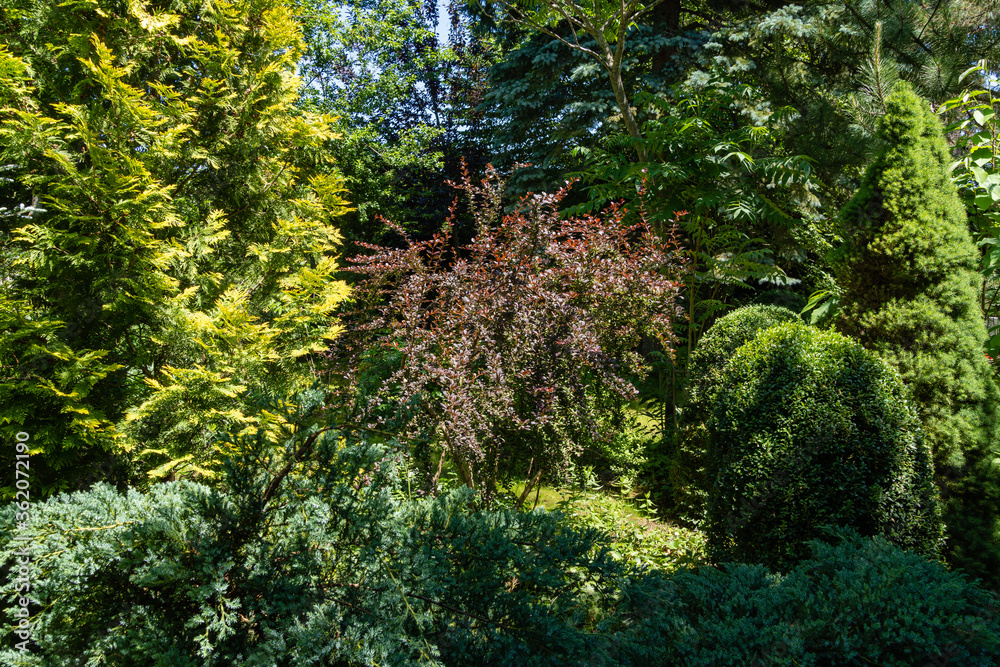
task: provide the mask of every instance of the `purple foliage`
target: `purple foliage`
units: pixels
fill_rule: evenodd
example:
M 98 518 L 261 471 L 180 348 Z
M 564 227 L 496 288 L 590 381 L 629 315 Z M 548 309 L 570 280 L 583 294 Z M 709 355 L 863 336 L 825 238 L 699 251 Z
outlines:
M 379 394 L 382 405 L 417 406 L 404 421 L 403 433 L 429 433 L 441 453 L 427 484 L 434 492 L 446 457 L 452 460 L 462 482 L 481 492 L 488 503 L 498 482 L 521 476 L 527 481 L 522 499 L 545 476 L 553 479 L 566 474 L 586 446 L 609 439 L 635 389 L 629 380 L 646 369 L 639 348 L 644 337 L 654 337 L 672 353 L 674 319 L 682 315 L 677 305 L 683 261 L 673 236 L 664 241 L 656 238 L 644 220 L 630 227 L 623 223 L 624 209 L 613 205 L 604 214 L 562 219 L 557 211 L 571 184 L 555 193 L 523 197 L 510 214 L 500 215 L 503 185 L 492 171 L 479 185 L 466 178 L 461 187 L 470 197 L 478 229 L 471 244 L 456 249 L 449 227 L 426 242 L 409 241 L 403 250 L 367 245 L 368 254 L 354 258 L 351 270 L 365 276 L 354 292 L 361 322 L 344 338 L 355 350 L 393 350 L 400 363 Z

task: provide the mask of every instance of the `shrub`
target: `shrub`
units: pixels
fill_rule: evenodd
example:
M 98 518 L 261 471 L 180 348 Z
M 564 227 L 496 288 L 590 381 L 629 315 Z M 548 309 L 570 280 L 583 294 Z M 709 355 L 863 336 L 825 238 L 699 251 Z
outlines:
M 983 349 L 987 334 L 977 297 L 983 282 L 978 270 L 978 253 L 970 237 L 966 213 L 948 173 L 952 160 L 939 123 L 926 102 L 904 85 L 887 98 L 887 112 L 878 131 L 885 148 L 869 169 L 857 194 L 839 215 L 845 244 L 834 257 L 838 280 L 845 289 L 837 328 L 882 356 L 895 367 L 910 390 L 932 451 L 948 536 L 947 558 L 972 575 L 989 579 L 994 587 L 1000 586 L 1000 396 Z
M 85 492 L 63 494 L 30 506 L 30 518 L 18 517 L 13 503 L 0 508 L 0 576 L 14 567 L 24 543 L 15 538 L 15 520 L 24 522 L 18 533 L 31 534 L 30 603 L 32 639 L 23 655 L 15 645 L 16 613 L 21 607 L 15 576 L 0 577 L 0 664 L 47 665 L 404 665 L 555 665 L 610 664 L 600 658 L 604 636 L 590 633 L 600 619 L 613 616 L 625 568 L 612 562 L 594 530 L 568 528 L 555 513 L 471 510 L 474 492 L 462 487 L 436 498 L 411 498 L 403 478 L 397 450 L 360 441 L 349 432 L 317 429 L 315 412 L 299 416 L 271 407 L 297 426 L 280 457 L 264 431 L 236 438 L 231 450 L 242 453 L 226 467 L 220 489 L 182 480 L 154 485 L 147 494 L 132 489 L 124 494 L 102 483 Z
M 353 270 L 365 278 L 356 287 L 360 323 L 339 342 L 356 350 L 393 349 L 399 353 L 399 368 L 385 382 L 375 401 L 401 410 L 395 426 L 403 436 L 430 439 L 437 451 L 425 460 L 426 489 L 434 493 L 445 460 L 450 461 L 463 484 L 477 489 L 488 504 L 497 488 L 524 479 L 523 501 L 540 479 L 566 480 L 580 454 L 601 450 L 622 424 L 636 392 L 628 378 L 646 373 L 646 364 L 636 350 L 645 336 L 656 338 L 668 351 L 672 342 L 679 284 L 668 276 L 678 276 L 682 268 L 675 242 L 658 240 L 645 223 L 623 225 L 624 210 L 614 206 L 604 214 L 565 218 L 558 212 L 569 186 L 553 194 L 524 197 L 509 214 L 500 215 L 502 186 L 494 174 L 477 187 L 465 180 L 478 226 L 474 241 L 456 249 L 449 229 L 426 242 L 409 241 L 402 250 L 366 245 L 371 254 L 355 258 Z
M 756 338 L 759 333 L 774 326 L 788 322 L 797 322 L 801 320 L 796 313 L 784 307 L 769 305 L 751 305 L 736 310 L 720 319 L 703 335 L 691 357 L 692 377 L 691 399 L 697 400 L 711 393 L 717 385 L 725 367 L 739 348 Z
M 707 536 L 710 553 L 716 561 L 756 562 L 781 570 L 806 555 L 806 541 L 816 537 L 821 524 L 847 525 L 866 535 L 882 534 L 894 543 L 927 555 L 938 552 L 941 530 L 929 451 L 898 374 L 883 360 L 840 334 L 823 332 L 800 323 L 789 323 L 765 331 L 736 352 L 720 380 L 708 429 L 709 441 L 708 467 L 715 484 L 708 511 Z
M 636 664 L 668 664 L 686 667 L 736 665 L 875 665 L 909 667 L 920 665 L 978 666 L 995 665 L 1000 651 L 1000 600 L 962 575 L 948 572 L 939 564 L 899 548 L 880 538 L 868 539 L 848 530 L 837 530 L 832 544 L 817 540 L 810 542 L 811 558 L 801 562 L 786 576 L 775 574 L 760 565 L 737 564 L 679 572 L 666 581 L 659 605 L 651 608 L 635 635 L 647 644 L 664 646 L 656 662 L 632 662 Z
M 688 399 L 682 413 L 682 428 L 675 448 L 670 458 L 668 477 L 674 514 L 695 524 L 703 518 L 705 504 L 710 484 L 705 472 L 707 444 L 705 425 L 709 417 L 714 393 L 723 375 L 723 370 L 737 349 L 757 336 L 760 332 L 778 324 L 800 320 L 796 314 L 786 308 L 768 305 L 752 305 L 735 310 L 717 321 L 701 338 L 691 357 L 692 380 L 689 388 Z

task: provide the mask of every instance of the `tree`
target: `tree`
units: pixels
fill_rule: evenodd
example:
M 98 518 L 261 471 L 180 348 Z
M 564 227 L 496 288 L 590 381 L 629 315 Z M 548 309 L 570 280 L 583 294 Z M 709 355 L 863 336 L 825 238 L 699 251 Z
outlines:
M 354 0 L 348 4 L 313 0 L 298 2 L 298 12 L 307 39 L 300 65 L 304 80 L 302 106 L 338 117 L 337 127 L 344 137 L 327 145 L 345 176 L 356 210 L 346 215 L 340 226 L 348 240 L 381 243 L 387 230 L 380 219 L 392 219 L 422 239 L 431 236 L 446 217 L 453 193 L 444 181 L 460 177 L 462 160 L 477 174 L 489 160 L 487 144 L 490 122 L 477 108 L 485 92 L 487 72 L 500 54 L 492 39 L 470 32 L 469 20 L 459 2 L 447 5 L 448 26 L 438 26 L 442 1 Z M 472 219 L 464 211 L 456 231 L 467 237 Z
M 960 90 L 959 75 L 980 58 L 994 58 L 1000 43 L 996 29 L 998 4 L 993 0 L 974 2 L 955 0 L 927 3 L 893 0 L 860 3 L 854 0 L 811 0 L 803 2 L 780 3 L 736 17 L 720 31 L 720 39 L 701 53 L 701 70 L 721 69 L 723 78 L 734 78 L 760 89 L 764 98 L 777 107 L 793 107 L 798 113 L 785 139 L 788 152 L 807 155 L 813 160 L 818 179 L 830 188 L 826 194 L 837 207 L 852 195 L 864 168 L 878 150 L 874 138 L 875 120 L 885 112 L 883 101 L 896 77 L 910 82 L 923 96 L 940 103 Z
M 987 83 L 987 61 L 981 62 L 966 72 L 966 76 L 973 75 L 973 87 L 961 96 L 947 101 L 937 109 L 946 121 L 952 120 L 946 127 L 946 135 L 955 136 L 955 151 L 961 159 L 951 165 L 953 177 L 965 204 L 974 240 L 982 251 L 980 270 L 983 280 L 980 296 L 980 307 L 988 325 L 989 340 L 985 350 L 991 359 L 1000 358 L 1000 331 L 997 326 L 1000 312 L 1000 205 L 1000 176 L 998 172 L 1000 149 L 1000 126 L 995 115 L 1000 108 L 1000 98 Z M 997 374 L 997 367 L 994 363 L 994 378 Z
M 673 244 L 657 241 L 642 221 L 629 228 L 620 224 L 625 211 L 613 206 L 603 217 L 593 215 L 562 219 L 557 208 L 567 191 L 521 199 L 512 213 L 500 216 L 502 185 L 493 178 L 474 188 L 467 179 L 464 185 L 477 221 L 477 234 L 469 245 L 456 248 L 447 232 L 399 250 L 369 246 L 370 254 L 353 259 L 364 281 L 357 286 L 356 297 L 365 310 L 354 316 L 357 325 L 343 341 L 353 346 L 353 364 L 364 370 L 385 361 L 389 365 L 372 406 L 379 418 L 407 436 L 428 441 L 436 448 L 438 461 L 424 460 L 428 491 L 435 491 L 447 459 L 453 464 L 462 483 L 481 492 L 488 504 L 501 484 L 508 487 L 519 478 L 525 481 L 519 504 L 543 478 L 564 479 L 582 450 L 611 436 L 634 390 L 628 379 L 644 367 L 636 348 L 644 335 L 655 336 L 670 350 L 680 267 Z
M 490 85 L 481 106 L 492 120 L 493 162 L 506 170 L 516 164 L 525 165 L 512 175 L 511 184 L 517 192 L 540 191 L 559 186 L 567 171 L 580 167 L 580 162 L 574 155 L 574 149 L 591 147 L 602 138 L 624 131 L 627 136 L 640 136 L 643 109 L 634 106 L 633 94 L 642 91 L 660 93 L 679 75 L 673 66 L 653 69 L 649 61 L 671 50 L 671 37 L 650 26 L 609 25 L 610 34 L 603 46 L 610 50 L 601 55 L 601 46 L 583 30 L 575 32 L 572 22 L 555 20 L 557 11 L 546 12 L 546 4 L 498 3 L 502 11 L 493 12 L 487 3 L 476 17 L 480 30 L 492 26 L 501 41 L 510 42 L 501 59 L 490 69 Z M 599 7 L 593 11 L 606 12 L 605 20 L 614 24 L 623 8 Z M 631 3 L 632 10 L 639 11 L 643 3 Z M 653 12 L 666 3 L 651 3 Z M 587 10 L 581 10 L 582 20 L 588 20 Z M 618 94 L 626 104 L 623 112 Z
M 887 100 L 887 113 L 878 126 L 883 149 L 866 173 L 861 189 L 839 215 L 845 242 L 832 259 L 845 295 L 836 327 L 878 353 L 897 368 L 911 392 L 933 452 L 937 482 L 942 494 L 948 535 L 947 554 L 952 563 L 997 585 L 1000 568 L 1000 466 L 998 460 L 1000 394 L 983 351 L 986 331 L 977 297 L 982 282 L 977 270 L 978 254 L 972 243 L 964 209 L 947 171 L 951 160 L 939 122 L 926 103 L 907 84 L 900 84 Z
M 289 10 L 277 2 L 143 4 L 28 2 L 8 1 L 0 9 L 3 26 L 0 140 L 4 162 L 13 165 L 3 202 L 38 201 L 29 215 L 3 219 L 5 292 L 0 324 L 0 356 L 2 360 L 0 428 L 7 436 L 22 430 L 32 434 L 38 494 L 94 480 L 88 469 L 101 463 L 118 482 L 151 469 L 155 477 L 195 473 L 210 476 L 219 459 L 212 438 L 228 429 L 268 423 L 268 415 L 250 410 L 241 397 L 251 386 L 291 392 L 313 383 L 316 355 L 338 331 L 330 315 L 347 290 L 334 276 L 339 235 L 331 222 L 346 210 L 341 183 L 322 150 L 334 136 L 329 118 L 295 109 L 301 81 L 293 74 L 303 43 Z
M 590 57 L 605 70 L 623 121 L 629 135 L 637 139 L 642 136 L 621 74 L 626 50 L 627 35 L 634 23 L 654 9 L 663 0 L 625 0 L 619 3 L 604 2 L 597 0 L 589 4 L 580 4 L 572 0 L 543 0 L 521 3 L 500 0 L 512 21 L 523 23 Z M 563 21 L 568 27 L 568 35 L 553 27 Z

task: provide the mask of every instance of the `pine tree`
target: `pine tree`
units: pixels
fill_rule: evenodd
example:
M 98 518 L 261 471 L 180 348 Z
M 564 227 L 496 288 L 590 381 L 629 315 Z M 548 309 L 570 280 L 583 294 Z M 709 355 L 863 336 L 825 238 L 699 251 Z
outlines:
M 964 208 L 948 175 L 949 156 L 939 122 L 928 106 L 907 84 L 899 84 L 886 100 L 886 114 L 880 122 L 878 136 L 884 148 L 868 170 L 860 189 L 840 214 L 845 242 L 832 259 L 845 294 L 837 327 L 894 364 L 912 393 L 934 455 L 937 481 L 942 493 L 950 562 L 972 574 L 1000 584 L 1000 469 L 996 412 L 1000 406 L 1000 396 L 982 349 L 987 334 L 976 298 L 981 279 L 977 271 L 977 253 L 969 233 Z

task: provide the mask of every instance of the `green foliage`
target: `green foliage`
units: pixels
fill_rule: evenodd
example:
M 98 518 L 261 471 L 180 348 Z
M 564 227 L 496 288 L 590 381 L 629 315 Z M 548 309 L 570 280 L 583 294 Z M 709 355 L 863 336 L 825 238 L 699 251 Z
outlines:
M 959 97 L 947 101 L 939 107 L 938 113 L 951 120 L 945 129 L 946 133 L 956 137 L 954 145 L 961 159 L 951 164 L 950 169 L 964 203 L 975 243 L 981 248 L 980 270 L 984 283 L 979 295 L 979 303 L 983 316 L 987 318 L 989 339 L 986 345 L 986 353 L 992 359 L 1000 358 L 1000 331 L 997 320 L 990 319 L 1000 317 L 1000 173 L 997 156 L 1000 151 L 1000 129 L 996 114 L 1000 107 L 1000 100 L 993 89 L 976 86 Z M 963 74 L 963 78 L 970 75 L 980 78 L 986 76 L 987 63 L 983 61 Z M 998 373 L 994 365 L 994 377 Z M 980 86 L 986 82 L 976 81 Z
M 396 448 L 373 445 L 351 433 L 321 425 L 324 407 L 316 395 L 305 395 L 290 404 L 272 403 L 269 407 L 290 423 L 278 452 L 264 430 L 232 437 L 233 452 L 218 489 L 184 480 L 154 485 L 149 492 L 119 492 L 104 484 L 32 505 L 26 529 L 33 537 L 30 596 L 35 647 L 22 657 L 11 650 L 11 608 L 6 608 L 0 636 L 4 664 L 23 657 L 23 664 L 194 665 L 413 665 L 541 665 L 616 664 L 608 658 L 609 644 L 625 628 L 615 617 L 634 603 L 618 592 L 629 591 L 638 603 L 647 598 L 599 544 L 597 531 L 568 529 L 554 513 L 470 510 L 475 495 L 464 487 L 435 499 L 412 497 Z M 13 540 L 14 506 L 0 509 L 0 564 L 9 563 L 21 543 Z M 4 578 L 0 595 L 13 607 L 14 579 Z
M 951 160 L 938 119 L 910 87 L 901 84 L 887 100 L 888 112 L 880 124 L 880 138 L 885 148 L 867 172 L 860 190 L 840 214 L 845 242 L 833 257 L 839 281 L 844 289 L 837 329 L 854 337 L 896 367 L 913 398 L 934 456 L 936 478 L 944 503 L 944 518 L 948 531 L 948 558 L 953 564 L 996 585 L 1000 582 L 1000 423 L 997 419 L 1000 394 L 982 348 L 987 336 L 978 297 L 982 285 L 976 249 L 970 237 L 965 210 L 947 171 Z
M 393 220 L 421 238 L 438 231 L 456 195 L 445 181 L 459 179 L 463 160 L 477 174 L 489 160 L 486 145 L 489 124 L 477 107 L 485 94 L 487 73 L 499 56 L 499 49 L 489 37 L 473 33 L 462 3 L 446 3 L 441 0 L 352 0 L 343 3 L 324 0 L 296 0 L 306 42 L 299 68 L 308 85 L 302 89 L 302 106 L 338 116 L 337 128 L 344 138 L 326 145 L 344 175 L 355 209 L 344 217 L 339 225 L 347 240 L 380 243 L 395 238 L 382 218 Z M 439 31 L 439 20 L 445 11 L 448 25 Z M 462 223 L 471 222 L 463 210 Z M 463 240 L 470 230 L 462 229 Z
M 688 317 L 678 321 L 679 350 L 676 357 L 657 364 L 656 374 L 645 383 L 643 398 L 652 401 L 663 414 L 663 442 L 652 451 L 654 486 L 662 486 L 659 469 L 679 438 L 679 403 L 692 376 L 691 359 L 705 330 L 735 302 L 745 299 L 747 292 L 796 283 L 811 270 L 805 260 L 822 248 L 817 232 L 806 222 L 815 199 L 809 160 L 786 154 L 781 144 L 785 124 L 784 110 L 750 117 L 741 114 L 738 106 L 756 98 L 752 87 L 716 79 L 698 82 L 693 80 L 670 87 L 660 96 L 641 94 L 636 96 L 646 113 L 642 138 L 610 137 L 601 147 L 578 151 L 587 155 L 587 169 L 581 173 L 591 199 L 569 210 L 577 213 L 619 198 L 632 203 L 632 211 L 643 211 L 661 234 L 677 234 L 685 248 L 689 270 L 684 279 L 683 303 Z M 679 501 L 688 506 L 688 497 Z
M 876 120 L 888 112 L 887 100 L 899 79 L 899 65 L 890 58 L 883 55 L 883 21 L 876 21 L 870 56 L 861 66 L 860 76 L 862 84 L 860 89 L 848 97 L 849 102 L 853 106 L 858 123 L 863 126 L 868 133 L 874 135 Z
M 732 564 L 673 575 L 661 605 L 655 609 L 656 621 L 646 621 L 652 630 L 647 641 L 665 645 L 659 664 L 712 667 L 754 665 L 814 666 L 863 664 L 908 667 L 915 665 L 955 665 L 983 667 L 994 664 L 1000 648 L 1000 603 L 995 596 L 933 562 L 899 548 L 880 538 L 868 539 L 848 530 L 833 531 L 832 544 L 817 540 L 810 543 L 811 557 L 799 563 L 787 576 L 774 575 L 759 565 Z
M 630 137 L 639 138 L 642 134 L 635 117 L 635 112 L 630 101 L 631 92 L 625 84 L 622 74 L 629 33 L 639 20 L 650 13 L 661 0 L 623 0 L 619 3 L 597 2 L 583 5 L 563 0 L 496 0 L 506 11 L 510 21 L 528 26 L 557 40 L 573 50 L 584 54 L 606 74 L 618 108 L 618 115 Z M 645 154 L 639 149 L 640 159 Z
M 155 477 L 197 474 L 210 477 L 221 461 L 212 439 L 227 430 L 268 425 L 269 416 L 250 409 L 240 397 L 251 384 L 291 394 L 313 383 L 319 354 L 339 331 L 331 313 L 348 291 L 335 277 L 339 233 L 331 223 L 346 210 L 341 184 L 322 148 L 334 138 L 331 118 L 296 110 L 301 81 L 294 75 L 302 39 L 288 7 L 276 2 L 175 3 L 168 9 L 139 2 L 8 2 L 0 5 L 0 15 L 9 27 L 0 45 L 0 147 L 9 182 L 0 195 L 5 209 L 20 213 L 2 217 L 4 300 L 0 324 L 0 431 L 8 437 L 21 430 L 32 433 L 39 495 L 83 483 L 81 473 L 110 455 L 117 483 L 147 471 Z
M 778 306 L 799 313 L 806 307 L 807 301 L 803 296 L 792 291 L 780 289 L 773 289 L 759 294 L 752 300 L 751 305 L 769 305 Z
M 693 377 L 691 387 L 692 402 L 701 405 L 706 408 L 712 404 L 712 396 L 724 379 L 726 367 L 739 348 L 752 341 L 763 331 L 783 323 L 799 321 L 796 311 L 776 305 L 751 305 L 736 310 L 721 318 L 707 331 L 692 354 L 691 363 Z
M 716 394 L 727 374 L 725 369 L 737 350 L 768 328 L 787 322 L 800 321 L 794 312 L 780 306 L 754 305 L 738 309 L 719 319 L 702 337 L 691 356 L 690 366 L 692 378 L 688 388 L 688 396 L 681 413 L 681 427 L 676 444 L 666 464 L 666 483 L 669 490 L 668 498 L 675 514 L 686 522 L 699 523 L 703 520 L 707 499 L 713 485 L 707 471 L 708 436 L 707 427 L 716 399 Z
M 651 420 L 648 415 L 633 411 L 635 408 L 623 410 L 619 421 L 614 427 L 616 432 L 605 441 L 595 442 L 592 451 L 583 452 L 576 464 L 577 469 L 588 466 L 602 471 L 602 480 L 618 486 L 630 488 L 636 484 L 638 475 L 647 466 L 646 451 L 651 441 L 657 437 L 656 428 L 650 425 Z
M 289 424 L 281 452 L 274 449 L 265 431 L 234 436 L 231 459 L 219 489 L 185 481 L 158 484 L 148 492 L 119 492 L 104 484 L 32 505 L 26 528 L 33 536 L 30 605 L 35 645 L 23 656 L 10 647 L 15 578 L 5 579 L 0 589 L 4 603 L 0 659 L 13 664 L 73 664 L 88 660 L 104 664 L 199 665 L 415 665 L 685 665 L 746 664 L 759 656 L 788 657 L 784 664 L 840 664 L 857 656 L 877 664 L 913 664 L 914 657 L 949 656 L 954 664 L 986 665 L 1000 642 L 995 599 L 939 566 L 885 543 L 844 534 L 839 546 L 814 545 L 815 555 L 783 578 L 746 564 L 664 575 L 625 569 L 614 560 L 658 554 L 677 566 L 679 550 L 698 552 L 696 534 L 648 535 L 638 543 L 621 516 L 612 517 L 594 497 L 571 505 L 570 523 L 601 524 L 617 532 L 613 554 L 592 528 L 569 528 L 550 512 L 473 511 L 472 493 L 464 487 L 435 499 L 413 497 L 396 447 L 375 446 L 350 431 L 322 426 L 325 407 L 314 393 L 268 406 Z M 21 545 L 14 537 L 15 507 L 0 509 L 0 566 L 8 566 Z
M 644 93 L 636 96 L 650 116 L 642 126 L 643 138 L 611 137 L 601 147 L 580 151 L 588 156 L 587 170 L 579 172 L 589 186 L 590 201 L 575 210 L 592 210 L 620 197 L 646 206 L 652 223 L 663 232 L 675 222 L 689 249 L 692 266 L 688 297 L 692 320 L 692 344 L 715 315 L 736 286 L 791 285 L 798 281 L 776 263 L 782 259 L 791 265 L 802 261 L 813 243 L 796 208 L 808 208 L 816 201 L 809 160 L 786 154 L 780 145 L 784 130 L 786 110 L 778 110 L 764 118 L 746 118 L 735 107 L 755 95 L 750 87 L 717 80 L 672 86 L 663 97 Z M 635 152 L 645 157 L 636 161 Z
M 632 210 L 644 210 L 661 234 L 674 228 L 686 248 L 690 271 L 686 277 L 684 299 L 688 317 L 678 330 L 683 343 L 672 380 L 678 393 L 690 375 L 690 357 L 705 329 L 735 303 L 746 299 L 747 292 L 795 284 L 815 272 L 806 260 L 826 250 L 815 225 L 817 199 L 809 159 L 788 154 L 782 146 L 789 110 L 781 109 L 746 115 L 740 107 L 762 102 L 752 87 L 717 78 L 701 79 L 694 77 L 657 95 L 645 93 L 635 95 L 646 115 L 641 138 L 612 136 L 600 146 L 579 151 L 587 156 L 587 167 L 581 173 L 591 200 L 571 210 L 586 210 L 620 198 L 633 203 Z
M 723 26 L 716 41 L 702 52 L 702 67 L 756 87 L 771 105 L 793 107 L 796 112 L 784 140 L 788 152 L 810 156 L 819 180 L 831 188 L 824 193 L 835 206 L 853 193 L 859 173 L 880 147 L 872 132 L 875 118 L 885 113 L 884 101 L 895 77 L 911 82 L 924 96 L 939 102 L 960 92 L 959 76 L 971 63 L 983 58 L 995 59 L 998 47 L 994 27 L 997 5 L 995 1 L 916 3 L 905 0 L 862 1 L 822 0 L 798 3 L 777 3 Z
M 819 331 L 797 321 L 768 329 L 737 350 L 725 368 L 713 397 L 712 416 L 708 424 L 709 445 L 708 470 L 714 482 L 706 529 L 710 553 L 715 560 L 760 563 L 783 570 L 807 554 L 806 541 L 816 537 L 824 524 L 850 526 L 865 535 L 882 534 L 893 543 L 929 556 L 937 554 L 942 535 L 937 496 L 933 481 L 930 451 L 897 373 L 882 359 L 840 334 Z
M 580 484 L 563 491 L 563 497 L 553 506 L 563 513 L 567 524 L 578 529 L 598 530 L 603 536 L 611 558 L 627 565 L 670 572 L 683 568 L 708 564 L 704 536 L 697 531 L 655 520 L 658 512 L 648 493 L 630 499 L 624 487 L 619 495 L 603 490 L 595 478 L 590 468 L 582 468 Z

